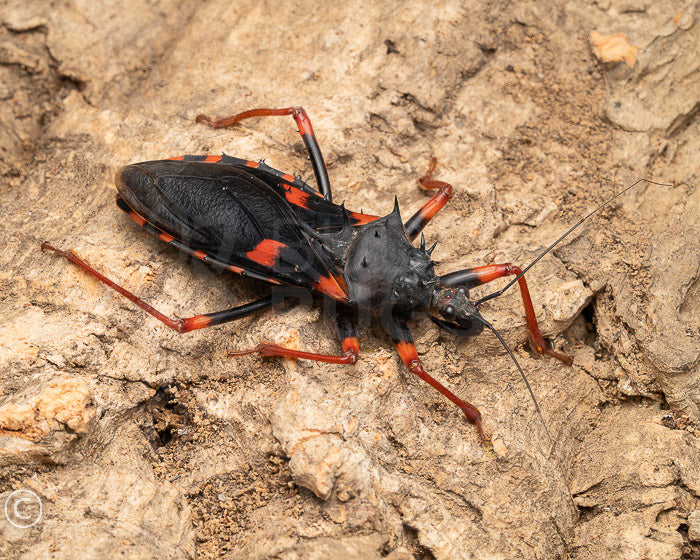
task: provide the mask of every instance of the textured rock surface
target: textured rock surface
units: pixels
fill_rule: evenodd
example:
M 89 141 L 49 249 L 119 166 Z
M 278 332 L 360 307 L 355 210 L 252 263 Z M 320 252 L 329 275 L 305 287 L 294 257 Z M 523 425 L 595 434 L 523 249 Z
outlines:
M 361 558 L 686 559 L 700 556 L 699 536 L 700 302 L 698 158 L 698 7 L 686 2 L 445 2 L 436 10 L 427 3 L 351 2 L 298 3 L 133 1 L 107 4 L 82 0 L 54 3 L 7 0 L 0 7 L 0 395 L 0 507 L 16 489 L 31 489 L 44 503 L 43 519 L 29 529 L 18 529 L 0 517 L 0 555 L 4 558 Z M 436 176 L 455 185 L 455 197 L 425 231 L 443 272 L 496 261 L 525 265 L 587 211 L 638 177 L 648 176 L 673 186 L 639 185 L 541 261 L 527 276 L 543 332 L 575 359 L 573 368 L 529 354 L 520 299 L 514 290 L 485 306 L 485 316 L 501 330 L 528 375 L 555 443 L 550 446 L 520 378 L 499 343 L 489 335 L 459 343 L 422 319 L 414 327 L 418 352 L 430 372 L 482 409 L 492 444 L 482 447 L 454 407 L 405 371 L 386 336 L 374 328 L 362 333 L 360 360 L 355 368 L 225 355 L 267 339 L 305 350 L 336 352 L 337 343 L 317 310 L 299 308 L 179 336 L 40 246 L 43 239 L 73 250 L 170 316 L 186 317 L 252 299 L 262 288 L 195 263 L 139 230 L 114 205 L 113 174 L 122 163 L 193 153 L 232 153 L 310 178 L 311 170 L 290 119 L 255 120 L 233 130 L 215 131 L 194 123 L 197 113 L 224 115 L 255 107 L 294 105 L 307 108 L 328 164 L 336 201 L 377 213 L 390 212 L 396 193 L 407 215 L 427 200 L 415 185 L 432 154 L 440 158 Z M 635 65 L 600 61 L 591 50 L 590 33 L 623 34 L 637 51 Z
M 89 388 L 82 379 L 65 377 L 45 380 L 30 377 L 26 388 L 15 393 L 0 406 L 0 464 L 40 461 L 59 463 L 64 461 L 63 456 L 69 452 L 71 444 L 86 433 L 95 415 Z

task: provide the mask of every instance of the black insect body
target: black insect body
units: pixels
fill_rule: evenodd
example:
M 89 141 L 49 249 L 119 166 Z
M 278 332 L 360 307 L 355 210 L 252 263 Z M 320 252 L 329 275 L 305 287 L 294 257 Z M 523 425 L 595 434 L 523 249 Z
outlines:
M 258 109 L 215 121 L 201 115 L 197 120 L 218 128 L 231 126 L 248 117 L 290 115 L 295 119 L 312 161 L 319 192 L 299 179 L 259 163 L 226 156 L 181 156 L 167 160 L 139 163 L 122 168 L 117 175 L 117 204 L 145 229 L 181 250 L 212 265 L 276 285 L 309 289 L 322 300 L 333 301 L 335 326 L 342 345 L 342 355 L 326 355 L 290 349 L 266 342 L 232 355 L 253 353 L 353 365 L 360 355 L 356 324 L 358 311 L 375 315 L 392 337 L 406 367 L 457 405 L 484 439 L 480 413 L 474 406 L 458 397 L 426 373 L 416 351 L 407 321 L 413 313 L 424 311 L 438 326 L 460 336 L 474 336 L 490 325 L 479 313 L 478 305 L 518 281 L 523 299 L 531 344 L 537 352 L 549 354 L 570 364 L 572 359 L 548 349 L 540 333 L 523 271 L 509 264 L 487 265 L 438 276 L 424 239 L 417 248 L 412 243 L 453 194 L 450 184 L 430 179 L 436 162 L 419 182 L 423 189 L 437 191 L 431 199 L 405 223 L 401 218 L 397 202 L 392 213 L 383 217 L 349 211 L 333 202 L 326 168 L 308 117 L 302 108 Z M 100 274 L 71 251 L 61 251 L 44 242 L 42 248 L 61 254 L 141 307 L 167 325 L 181 333 L 238 319 L 274 306 L 274 294 L 231 309 L 177 320 L 166 317 L 139 298 Z M 507 287 L 475 303 L 469 299 L 469 289 L 508 275 L 517 276 Z
M 382 309 L 407 313 L 414 310 L 424 310 L 428 308 L 434 295 L 432 289 L 438 281 L 431 258 L 424 246 L 419 249 L 415 248 L 407 237 L 397 203 L 392 213 L 358 229 L 347 252 L 344 270 L 350 304 L 361 308 Z

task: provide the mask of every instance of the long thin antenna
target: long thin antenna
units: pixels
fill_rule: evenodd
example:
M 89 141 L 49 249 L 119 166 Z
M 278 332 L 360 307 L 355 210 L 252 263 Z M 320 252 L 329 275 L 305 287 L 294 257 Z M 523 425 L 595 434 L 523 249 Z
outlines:
M 640 183 L 643 182 L 660 186 L 673 186 L 670 184 L 660 183 L 645 179 L 639 179 L 603 203 L 580 220 L 537 257 L 503 288 L 479 299 L 474 305 L 477 307 L 487 301 L 501 295 L 518 281 L 526 272 L 585 221 L 603 208 L 628 191 Z
M 476 318 L 492 331 L 507 351 L 515 364 L 528 390 L 535 407 L 538 415 L 546 433 L 551 447 L 553 447 L 553 441 L 542 415 L 539 405 L 523 370 L 519 364 L 513 353 L 503 338 L 493 325 L 492 325 L 482 317 L 477 315 L 470 316 Z

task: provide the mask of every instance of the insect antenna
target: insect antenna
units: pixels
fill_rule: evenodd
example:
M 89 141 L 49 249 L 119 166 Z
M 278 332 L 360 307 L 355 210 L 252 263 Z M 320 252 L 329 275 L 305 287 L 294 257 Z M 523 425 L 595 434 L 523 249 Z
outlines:
M 545 250 L 539 255 L 503 288 L 479 299 L 474 305 L 477 307 L 487 301 L 501 295 L 512 286 L 533 266 L 556 246 L 584 222 L 603 208 L 628 191 L 640 183 L 644 182 L 659 186 L 672 186 L 671 184 L 661 183 L 645 179 L 639 179 L 600 205 L 581 219 L 561 236 Z
M 543 426 L 551 447 L 553 444 L 553 440 L 543 417 L 535 395 L 523 370 L 508 345 L 495 327 L 482 317 L 478 315 L 473 315 L 472 317 L 478 320 L 491 330 L 501 343 L 508 353 L 515 364 L 525 384 L 533 402 L 538 416 Z

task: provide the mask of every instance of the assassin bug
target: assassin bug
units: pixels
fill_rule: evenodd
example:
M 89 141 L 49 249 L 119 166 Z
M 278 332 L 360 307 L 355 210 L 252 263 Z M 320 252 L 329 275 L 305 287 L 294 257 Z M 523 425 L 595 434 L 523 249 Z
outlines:
M 532 349 L 571 364 L 573 359 L 548 348 L 539 330 L 524 273 L 587 218 L 641 181 L 634 183 L 583 218 L 523 270 L 508 263 L 475 267 L 438 276 L 430 255 L 434 247 L 427 249 L 421 231 L 452 196 L 452 185 L 431 178 L 437 161 L 432 158 L 428 173 L 418 181 L 423 190 L 436 192 L 429 201 L 404 223 L 396 200 L 393 212 L 383 217 L 348 210 L 333 202 L 327 170 L 310 121 L 303 107 L 276 109 L 255 109 L 215 121 L 202 114 L 195 119 L 216 128 L 227 128 L 249 117 L 293 116 L 311 159 L 318 191 L 299 179 L 263 164 L 227 156 L 183 156 L 128 165 L 116 172 L 117 205 L 142 227 L 178 249 L 213 266 L 279 286 L 308 288 L 335 311 L 331 314 L 343 349 L 339 356 L 300 351 L 265 342 L 230 355 L 257 354 L 353 365 L 360 355 L 356 322 L 358 310 L 379 317 L 407 368 L 458 406 L 476 429 L 482 442 L 485 438 L 479 411 L 427 374 L 414 346 L 408 320 L 414 312 L 422 311 L 443 330 L 464 337 L 476 336 L 487 326 L 501 341 L 522 375 L 541 419 L 540 409 L 516 359 L 498 332 L 480 315 L 479 306 L 518 282 L 524 306 Z M 127 290 L 103 276 L 70 250 L 64 252 L 44 242 L 41 249 L 56 252 L 118 292 L 178 333 L 182 333 L 239 319 L 272 307 L 277 300 L 271 295 L 230 309 L 177 320 L 167 317 Z M 506 276 L 516 276 L 507 286 L 475 302 L 469 298 L 469 289 Z M 411 243 L 421 234 L 420 247 Z

